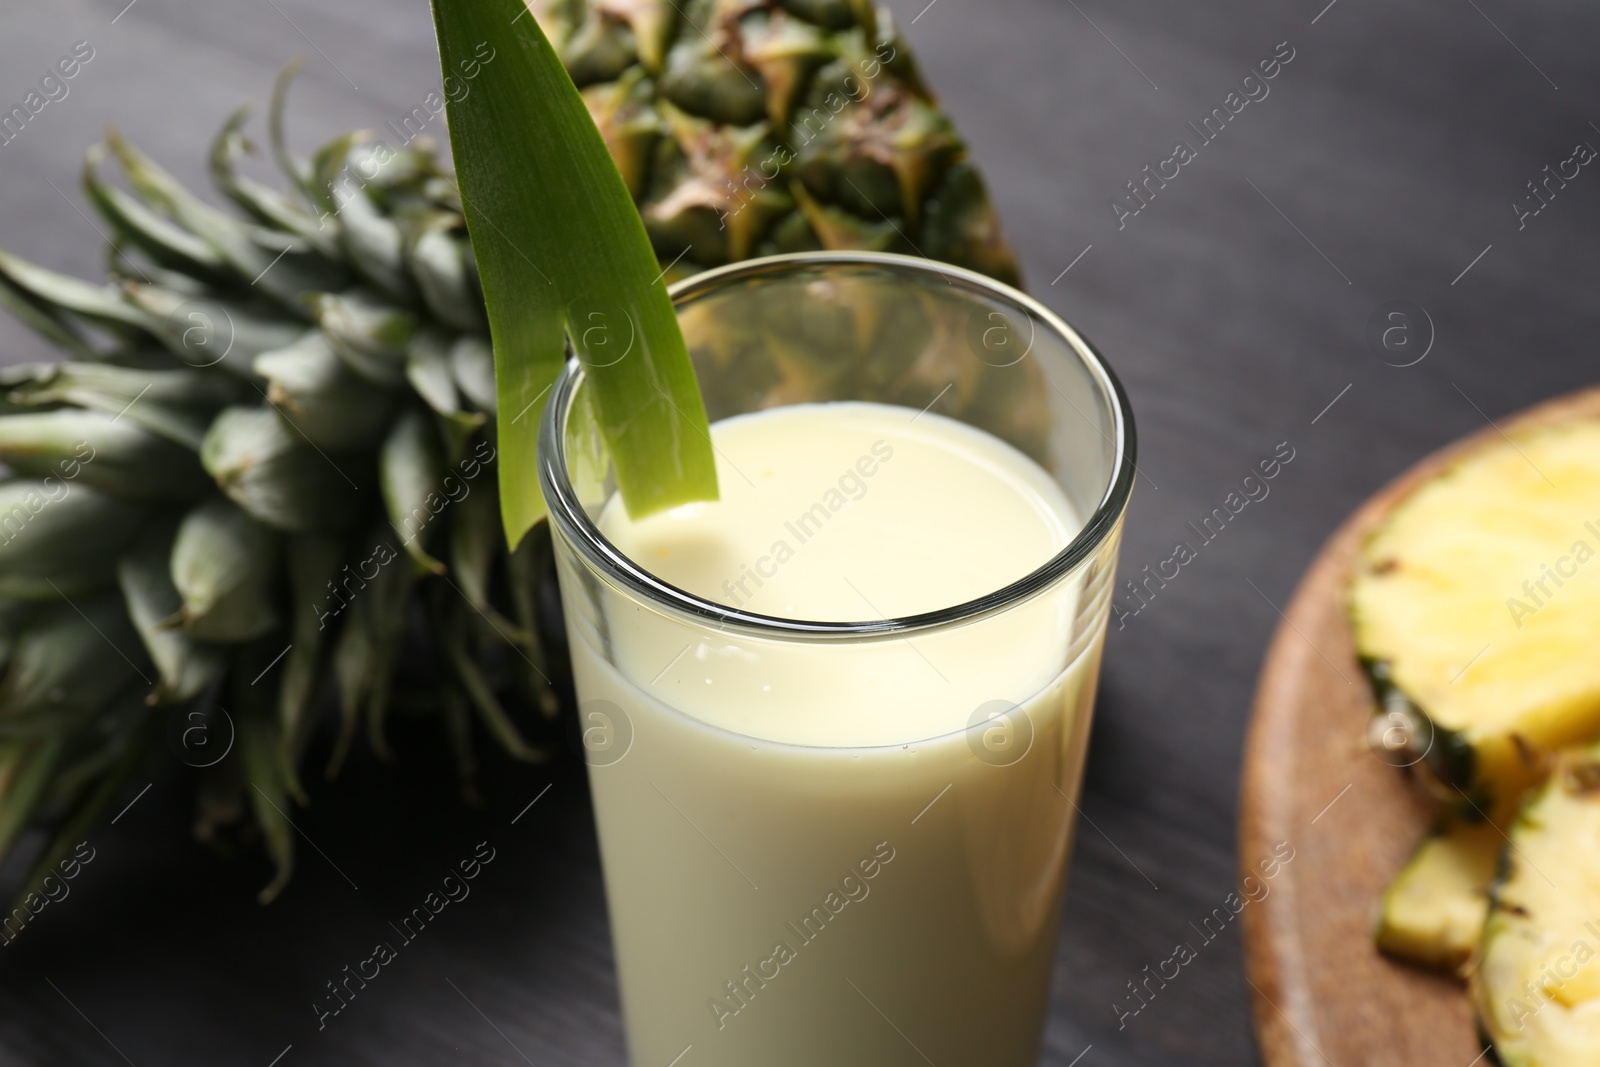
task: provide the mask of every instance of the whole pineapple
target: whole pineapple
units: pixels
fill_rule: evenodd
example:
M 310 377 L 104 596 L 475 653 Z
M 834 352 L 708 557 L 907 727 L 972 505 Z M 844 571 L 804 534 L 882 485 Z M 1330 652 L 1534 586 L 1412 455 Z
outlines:
M 0 302 L 68 353 L 68 361 L 0 370 L 0 576 L 0 860 L 31 823 L 48 828 L 34 878 L 49 870 L 96 821 L 153 745 L 165 744 L 203 774 L 195 829 L 205 839 L 253 821 L 278 871 L 261 898 L 273 898 L 292 873 L 292 804 L 304 801 L 300 769 L 325 705 L 338 717 L 327 774 L 335 774 L 360 731 L 383 756 L 396 667 L 421 664 L 437 690 L 409 703 L 439 720 L 470 794 L 475 723 L 517 758 L 544 759 L 563 665 L 548 660 L 539 604 L 554 595 L 543 528 L 508 552 L 495 498 L 493 358 L 457 189 L 423 137 L 396 148 L 362 132 L 344 135 L 302 160 L 286 147 L 281 114 L 293 67 L 279 81 L 269 118 L 270 145 L 290 191 L 268 187 L 240 172 L 247 108 L 234 114 L 211 145 L 211 176 L 237 214 L 208 205 L 114 133 L 87 154 L 83 187 L 112 232 L 107 285 L 85 284 L 0 252 Z M 654 4 L 646 0 L 536 4 L 630 185 L 669 278 L 760 253 L 827 247 L 916 251 L 1008 279 L 1017 275 L 978 178 L 881 11 L 840 2 Z M 953 393 L 953 408 L 1004 402 L 977 388 Z M 781 397 L 783 377 L 844 372 L 782 364 L 771 389 Z M 910 381 L 933 372 L 911 352 L 895 373 Z M 106 179 L 114 160 L 126 186 Z

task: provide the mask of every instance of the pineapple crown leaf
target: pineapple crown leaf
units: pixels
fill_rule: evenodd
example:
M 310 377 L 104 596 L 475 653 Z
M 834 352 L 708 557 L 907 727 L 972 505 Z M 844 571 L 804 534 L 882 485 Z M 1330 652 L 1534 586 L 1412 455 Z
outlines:
M 585 367 L 624 503 L 635 516 L 716 495 L 716 473 L 703 402 L 655 253 L 631 195 L 576 87 L 534 18 L 522 18 L 521 0 L 433 0 L 443 73 L 477 69 L 474 91 L 447 101 L 457 176 L 486 301 L 494 344 L 500 407 L 518 414 L 497 424 L 503 523 L 513 546 L 543 514 L 535 457 L 539 411 L 570 347 Z

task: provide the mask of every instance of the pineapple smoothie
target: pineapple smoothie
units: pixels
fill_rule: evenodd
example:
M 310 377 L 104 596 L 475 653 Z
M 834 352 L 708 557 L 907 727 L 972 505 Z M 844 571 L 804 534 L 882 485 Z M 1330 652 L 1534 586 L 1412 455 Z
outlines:
M 1073 583 L 1063 581 L 987 617 L 913 634 L 800 641 L 690 622 L 605 589 L 569 601 L 568 623 L 630 1050 L 635 1067 L 916 1065 L 1018 1067 L 1035 1063 L 1054 952 L 1057 912 L 1103 632 L 1103 615 L 1085 636 Z M 607 540 L 658 578 L 718 604 L 795 621 L 881 620 L 924 613 L 980 598 L 1024 577 L 1064 549 L 1082 525 L 1054 480 L 1028 457 L 984 432 L 938 415 L 869 402 L 791 406 L 732 418 L 713 425 L 722 498 L 632 522 L 613 498 L 597 520 Z M 564 547 L 562 584 L 586 581 Z

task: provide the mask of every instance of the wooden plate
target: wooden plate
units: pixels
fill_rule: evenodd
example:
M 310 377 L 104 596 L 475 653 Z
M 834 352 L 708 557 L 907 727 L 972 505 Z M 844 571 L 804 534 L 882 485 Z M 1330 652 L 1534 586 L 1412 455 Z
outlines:
M 1240 838 L 1241 872 L 1261 878 L 1261 864 L 1281 841 L 1294 849 L 1293 858 L 1263 884 L 1267 895 L 1243 908 L 1247 967 L 1261 1052 L 1268 1067 L 1467 1067 L 1481 1052 L 1464 989 L 1454 981 L 1390 962 L 1373 949 L 1371 931 L 1380 890 L 1407 858 L 1429 823 L 1430 812 L 1401 773 L 1368 753 L 1363 737 L 1373 698 L 1358 664 L 1343 607 L 1347 578 L 1361 542 L 1401 498 L 1470 449 L 1502 441 L 1500 432 L 1600 415 L 1600 387 L 1551 401 L 1431 455 L 1365 503 L 1331 537 L 1305 575 L 1271 643 L 1259 683 L 1243 763 Z

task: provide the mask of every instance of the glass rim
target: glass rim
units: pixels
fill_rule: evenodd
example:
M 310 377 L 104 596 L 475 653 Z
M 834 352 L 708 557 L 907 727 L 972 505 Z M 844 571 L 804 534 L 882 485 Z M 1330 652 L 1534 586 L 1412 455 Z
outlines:
M 715 628 L 775 639 L 873 639 L 941 629 L 993 616 L 1051 586 L 1090 559 L 1117 527 L 1130 497 L 1136 471 L 1136 438 L 1132 410 L 1120 381 L 1094 346 L 1049 308 L 1021 291 L 974 271 L 914 256 L 866 251 L 795 252 L 751 259 L 704 271 L 668 287 L 675 307 L 735 278 L 758 277 L 810 266 L 872 266 L 937 277 L 949 284 L 959 283 L 1030 313 L 1064 339 L 1111 400 L 1115 459 L 1107 487 L 1094 512 L 1064 548 L 1031 572 L 996 590 L 952 606 L 904 617 L 857 621 L 811 621 L 770 616 L 723 605 L 680 588 L 653 575 L 623 553 L 604 536 L 584 508 L 567 473 L 566 424 L 585 373 L 576 355 L 569 358 L 552 387 L 539 427 L 537 468 L 550 519 L 589 563 L 641 599 Z

